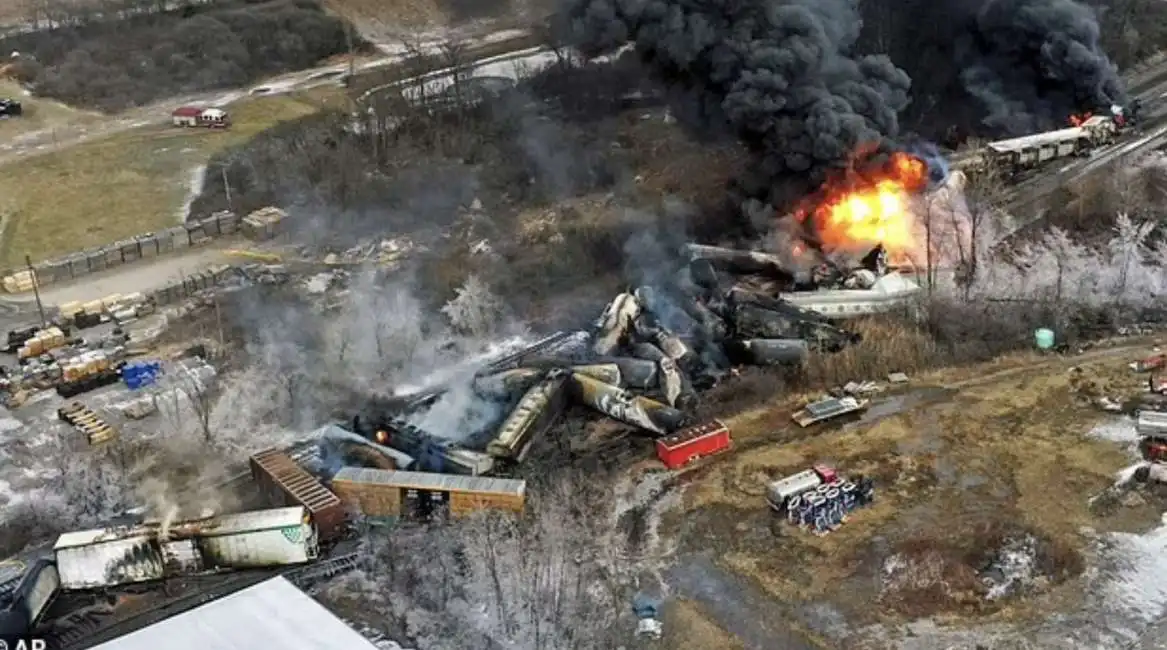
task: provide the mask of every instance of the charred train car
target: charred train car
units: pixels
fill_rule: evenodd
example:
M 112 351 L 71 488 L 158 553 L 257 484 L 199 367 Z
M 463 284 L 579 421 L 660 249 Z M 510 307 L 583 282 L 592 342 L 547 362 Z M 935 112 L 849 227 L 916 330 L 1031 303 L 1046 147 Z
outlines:
M 72 532 L 61 535 L 53 548 L 63 590 L 88 590 L 151 581 L 182 575 L 192 575 L 223 569 L 240 569 L 274 567 L 307 563 L 318 557 L 317 533 L 311 523 L 310 513 L 303 507 L 290 507 L 219 516 L 202 520 L 175 522 L 169 525 L 153 522 L 131 527 Z
M 1093 115 L 1072 127 L 987 143 L 974 152 L 954 159 L 954 166 L 966 172 L 975 172 L 995 168 L 1016 172 L 1034 168 L 1054 160 L 1076 156 L 1089 156 L 1095 149 L 1115 143 L 1134 123 L 1133 116 L 1125 115 L 1123 109 L 1114 106 L 1110 115 Z
M 17 561 L 23 571 L 22 575 L 4 595 L 4 607 L 0 611 L 0 638 L 8 639 L 27 635 L 32 632 L 60 590 L 61 580 L 54 560 L 50 557 L 39 557 L 27 563 Z

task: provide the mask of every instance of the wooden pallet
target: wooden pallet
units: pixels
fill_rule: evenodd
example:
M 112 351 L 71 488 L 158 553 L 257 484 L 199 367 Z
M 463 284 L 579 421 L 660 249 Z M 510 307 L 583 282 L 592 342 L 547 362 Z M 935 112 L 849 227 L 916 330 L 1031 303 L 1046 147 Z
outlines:
M 85 435 L 90 445 L 96 445 L 116 439 L 119 431 L 106 422 L 91 409 L 79 402 L 73 402 L 58 409 L 58 417 Z

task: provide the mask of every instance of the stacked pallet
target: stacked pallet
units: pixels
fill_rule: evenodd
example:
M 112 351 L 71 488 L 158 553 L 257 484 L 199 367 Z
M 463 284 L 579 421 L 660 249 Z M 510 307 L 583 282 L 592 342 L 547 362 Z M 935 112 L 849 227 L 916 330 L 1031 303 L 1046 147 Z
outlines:
M 58 417 L 83 433 L 86 437 L 90 445 L 95 445 L 110 441 L 117 437 L 117 430 L 100 418 L 93 410 L 79 402 L 73 402 L 58 409 Z

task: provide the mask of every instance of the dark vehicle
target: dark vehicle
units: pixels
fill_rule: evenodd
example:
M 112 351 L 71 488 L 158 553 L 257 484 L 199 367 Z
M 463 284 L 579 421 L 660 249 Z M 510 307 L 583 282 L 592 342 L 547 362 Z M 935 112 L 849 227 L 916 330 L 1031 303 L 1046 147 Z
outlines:
M 0 98 L 0 118 L 5 117 L 13 117 L 22 116 L 23 110 L 21 102 L 12 99 L 4 98 Z

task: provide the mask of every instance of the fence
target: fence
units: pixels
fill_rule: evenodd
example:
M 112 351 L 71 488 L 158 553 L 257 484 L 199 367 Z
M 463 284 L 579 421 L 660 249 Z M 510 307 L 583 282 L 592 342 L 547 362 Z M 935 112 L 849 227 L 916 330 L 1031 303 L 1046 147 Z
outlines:
M 169 254 L 205 244 L 218 237 L 235 234 L 240 231 L 241 218 L 233 213 L 221 212 L 201 220 L 192 222 L 157 233 L 148 233 L 100 247 L 86 250 L 36 264 L 33 269 L 37 281 L 41 287 L 82 277 L 90 274 L 115 268 L 125 264 Z M 32 290 L 33 276 L 27 269 L 10 271 L 2 280 L 5 290 L 11 293 L 20 293 Z

